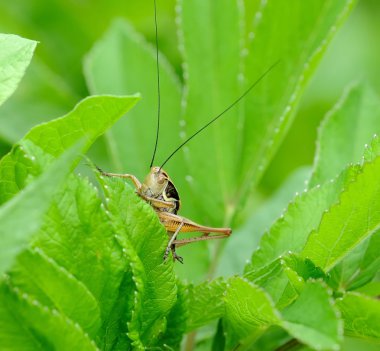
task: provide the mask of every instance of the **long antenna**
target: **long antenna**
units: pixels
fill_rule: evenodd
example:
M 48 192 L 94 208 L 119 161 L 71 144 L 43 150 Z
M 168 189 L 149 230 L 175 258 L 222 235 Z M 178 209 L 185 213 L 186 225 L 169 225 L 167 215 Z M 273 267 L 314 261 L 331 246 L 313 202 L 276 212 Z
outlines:
M 186 144 L 197 135 L 222 116 L 237 104 L 264 78 L 273 68 L 279 64 L 280 60 L 278 60 L 278 61 L 271 65 L 253 84 L 238 98 L 223 111 L 211 120 L 205 125 L 200 129 L 192 135 L 177 147 L 162 164 L 160 167 L 160 169 L 175 155 L 177 151 L 178 151 Z
M 155 27 L 155 31 L 156 53 L 156 60 L 157 82 L 157 96 L 158 100 L 157 111 L 157 124 L 156 137 L 153 155 L 151 160 L 150 167 L 151 168 L 154 162 L 155 157 L 157 149 L 159 136 L 160 122 L 160 111 L 161 107 L 160 96 L 160 82 L 159 61 L 159 55 L 158 40 L 158 36 L 157 15 L 157 11 L 156 0 L 154 0 L 154 11 Z

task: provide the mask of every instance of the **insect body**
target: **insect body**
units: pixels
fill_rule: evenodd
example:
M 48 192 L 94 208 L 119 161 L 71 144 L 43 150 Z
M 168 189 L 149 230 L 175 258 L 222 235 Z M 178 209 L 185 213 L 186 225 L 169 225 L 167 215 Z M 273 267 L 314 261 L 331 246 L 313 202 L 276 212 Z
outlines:
M 164 254 L 166 260 L 171 250 L 173 255 L 173 259 L 183 263 L 183 259 L 176 254 L 175 248 L 194 242 L 203 240 L 220 239 L 228 237 L 232 232 L 230 228 L 214 228 L 201 225 L 194 222 L 184 217 L 177 215 L 177 213 L 180 208 L 180 199 L 177 190 L 167 173 L 160 167 L 152 167 L 142 184 L 134 175 L 128 174 L 107 173 L 98 168 L 99 171 L 103 176 L 126 178 L 130 179 L 133 183 L 139 196 L 151 205 L 157 214 L 161 222 L 165 227 L 170 237 L 167 247 Z M 183 233 L 188 232 L 202 232 L 202 236 L 185 239 L 176 240 L 179 232 Z M 209 235 L 214 232 L 217 235 Z

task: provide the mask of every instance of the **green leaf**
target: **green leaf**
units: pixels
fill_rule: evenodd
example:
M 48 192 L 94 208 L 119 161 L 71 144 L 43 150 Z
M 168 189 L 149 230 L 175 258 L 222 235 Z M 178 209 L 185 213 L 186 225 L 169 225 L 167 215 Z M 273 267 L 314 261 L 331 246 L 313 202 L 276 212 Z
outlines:
M 269 296 L 261 289 L 249 282 L 240 278 L 231 278 L 226 297 L 226 309 L 225 322 L 229 343 L 229 349 L 238 342 L 239 349 L 247 349 L 270 325 L 277 325 L 282 327 L 291 335 L 314 350 L 338 349 L 341 341 L 342 328 L 335 309 L 329 292 L 324 285 L 316 281 L 310 281 L 305 284 L 298 299 L 280 313 L 274 306 Z
M 378 181 L 380 174 L 380 156 L 371 163 L 364 164 L 361 173 L 357 176 L 356 181 L 348 185 L 347 190 L 343 191 L 339 203 L 333 206 L 323 217 L 319 228 L 310 235 L 303 251 L 302 255 L 312 260 L 316 265 L 329 270 L 354 249 L 357 245 L 380 229 L 380 185 Z
M 177 294 L 177 300 L 167 317 L 167 323 L 165 333 L 161 336 L 157 345 L 162 348 L 166 347 L 170 347 L 175 350 L 179 350 L 180 348 L 181 341 L 186 330 L 187 321 L 189 316 L 188 313 L 188 300 L 186 291 L 186 287 L 182 284 L 177 284 L 178 289 Z
M 252 262 L 246 266 L 245 272 L 261 268 L 289 251 L 299 253 L 304 249 L 310 233 L 317 230 L 322 218 L 328 215 L 324 213 L 339 201 L 342 192 L 355 182 L 362 171 L 362 168 L 367 166 L 351 165 L 341 172 L 337 178 L 309 190 L 296 197 L 289 205 L 285 213 L 273 224 L 271 228 L 261 239 L 259 248 L 252 256 Z M 373 142 L 373 147 L 372 151 L 367 151 L 369 158 L 374 159 L 377 151 L 377 137 Z M 320 263 L 314 262 L 318 265 Z
M 365 149 L 366 144 L 370 141 L 373 135 L 380 132 L 379 117 L 380 119 L 380 108 L 378 104 L 379 98 L 368 86 L 362 84 L 351 87 L 343 96 L 325 118 L 320 128 L 317 151 L 315 159 L 313 174 L 310 180 L 310 187 L 323 183 L 335 177 L 349 163 L 356 163 L 360 161 Z
M 230 279 L 225 298 L 226 306 L 224 321 L 227 334 L 227 349 L 232 349 L 237 343 L 243 346 L 254 342 L 257 337 L 261 335 L 264 330 L 271 325 L 280 323 L 281 317 L 279 313 L 275 308 L 273 303 L 265 291 L 246 280 L 237 277 Z
M 0 207 L 0 235 L 2 243 L 0 249 L 0 274 L 8 269 L 12 263 L 16 255 L 24 249 L 32 234 L 36 233 L 42 225 L 44 216 L 52 202 L 52 196 L 62 184 L 69 172 L 79 151 L 79 146 L 74 146 L 50 166 L 38 179 L 33 182 L 17 195 Z
M 31 40 L 25 39 L 15 35 L 4 34 L 0 34 L 0 105 L 14 92 L 24 74 L 27 67 L 32 59 L 33 53 L 37 43 Z
M 28 174 L 38 175 L 48 162 L 45 156 L 37 157 L 30 149 L 30 144 L 38 146 L 42 154 L 45 154 L 57 157 L 83 137 L 85 141 L 81 152 L 85 152 L 98 137 L 137 102 L 138 97 L 94 96 L 85 99 L 66 115 L 50 122 L 34 127 L 20 142 L 21 147 L 16 147 L 0 161 L 0 204 L 9 199 L 21 189 L 26 186 Z M 42 158 L 46 159 L 42 162 Z
M 136 257 L 133 265 L 137 268 L 138 275 L 135 271 L 136 284 L 135 301 L 132 313 L 132 320 L 128 326 L 129 337 L 136 342 L 146 346 L 152 343 L 164 329 L 165 318 L 175 303 L 177 292 L 172 261 L 163 261 L 163 256 L 167 245 L 168 237 L 164 227 L 160 223 L 157 215 L 153 210 L 151 206 L 137 196 L 130 186 L 126 186 L 124 182 L 102 177 L 101 182 L 105 193 L 107 209 L 114 229 L 117 234 L 116 239 L 126 253 L 132 245 Z
M 360 287 L 366 284 L 374 278 L 380 269 L 380 258 L 378 254 L 380 243 L 380 231 L 376 231 L 376 232 L 354 249 L 338 264 L 330 271 L 330 286 L 334 286 L 335 289 L 340 291 L 349 290 L 356 290 Z
M 108 145 L 109 155 L 113 163 L 114 170 L 126 170 L 140 178 L 146 175 L 148 166 L 152 156 L 155 140 L 157 124 L 157 99 L 156 56 L 154 48 L 124 20 L 116 20 L 104 36 L 95 45 L 87 56 L 84 65 L 84 71 L 90 91 L 95 94 L 129 94 L 139 92 L 142 96 L 142 100 L 139 104 L 130 114 L 130 118 L 120 121 L 107 132 L 106 141 Z M 161 110 L 161 116 L 160 137 L 155 165 L 160 164 L 174 149 L 179 143 L 179 124 L 181 93 L 180 85 L 171 66 L 161 54 L 160 57 L 160 78 L 162 103 Z M 128 139 L 128 147 L 124 146 Z
M 49 211 L 43 228 L 33 243 L 33 247 L 41 250 L 59 266 L 77 279 L 77 285 L 83 284 L 99 305 L 101 327 L 96 330 L 94 339 L 99 346 L 109 342 L 109 338 L 114 329 L 120 330 L 120 319 L 114 321 L 112 313 L 119 302 L 119 295 L 124 277 L 128 274 L 128 268 L 129 262 L 123 254 L 122 249 L 115 239 L 115 233 L 96 189 L 87 180 L 72 176 L 64 189 L 59 193 Z M 71 290 L 70 298 L 77 304 L 81 304 L 85 301 L 77 301 L 78 295 L 73 294 L 77 291 Z M 59 309 L 63 314 L 68 311 Z M 91 318 L 88 316 L 80 318 Z
M 274 261 L 270 264 L 258 270 L 247 271 L 244 276 L 252 282 L 265 289 L 265 290 L 271 297 L 276 304 L 277 308 L 282 308 L 288 305 L 296 299 L 303 288 L 306 281 L 310 279 L 327 279 L 323 271 L 314 265 L 310 260 L 304 259 L 294 254 L 289 254 Z
M 81 350 L 88 351 L 94 351 L 98 349 L 88 335 L 83 331 L 79 325 L 66 318 L 55 309 L 50 309 L 42 305 L 25 293 L 21 293 L 19 289 L 11 284 L 0 284 L 0 341 L 3 349 L 12 350 L 38 349 L 45 350 L 51 349 L 64 351 L 72 348 L 74 345 Z M 33 324 L 33 328 L 29 327 Z
M 373 281 L 369 283 L 356 289 L 355 288 L 355 292 L 363 294 L 371 297 L 375 297 L 380 296 L 380 282 L 378 281 Z
M 337 350 L 342 339 L 342 326 L 340 321 L 330 293 L 320 282 L 307 282 L 299 297 L 294 303 L 283 310 L 282 313 L 284 320 L 281 325 L 293 336 L 313 349 L 318 350 L 324 350 L 328 349 Z
M 16 263 L 12 268 L 9 274 L 10 279 L 15 286 L 23 291 L 27 291 L 30 298 L 36 299 L 51 309 L 55 308 L 71 320 L 75 320 L 88 335 L 95 336 L 100 326 L 100 312 L 98 303 L 90 292 L 83 283 L 79 281 L 69 272 L 61 266 L 52 258 L 47 256 L 39 247 L 34 250 L 27 250 L 21 253 L 17 259 Z M 80 303 L 73 303 L 73 298 L 76 298 Z
M 379 327 L 380 323 L 380 303 L 378 299 L 373 299 L 361 294 L 349 292 L 341 298 L 337 299 L 337 306 L 340 310 L 344 321 L 345 333 L 348 335 L 362 338 L 373 339 L 378 341 L 380 337 L 380 331 Z
M 187 330 L 188 332 L 205 325 L 212 321 L 222 317 L 224 313 L 224 306 L 223 295 L 226 289 L 226 282 L 221 278 L 209 282 L 205 282 L 196 286 L 190 285 L 187 288 L 188 311 Z
M 290 252 L 296 253 L 301 252 L 307 240 L 309 234 L 312 230 L 317 228 L 325 210 L 338 201 L 340 192 L 355 176 L 357 170 L 353 167 L 344 172 L 335 180 L 314 188 L 295 197 L 284 213 L 272 226 L 268 232 L 263 235 L 258 248 L 252 255 L 252 262 L 246 266 L 245 272 L 261 268 L 275 260 L 280 256 Z

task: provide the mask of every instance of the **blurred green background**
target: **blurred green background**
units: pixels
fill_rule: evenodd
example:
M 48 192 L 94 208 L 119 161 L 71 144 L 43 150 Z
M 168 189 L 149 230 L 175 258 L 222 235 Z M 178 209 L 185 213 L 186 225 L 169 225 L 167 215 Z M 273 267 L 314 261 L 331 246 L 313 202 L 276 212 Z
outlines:
M 0 150 L 1 156 L 32 126 L 39 122 L 57 117 L 71 109 L 79 99 L 88 95 L 82 72 L 82 58 L 107 28 L 115 17 L 123 17 L 129 20 L 149 41 L 154 42 L 153 2 L 149 0 L 140 1 L 70 0 L 20 0 L 15 2 L 6 1 L 0 3 L 0 31 L 4 33 L 14 33 L 40 42 L 33 62 L 15 95 L 4 106 L 0 114 Z M 344 26 L 334 39 L 305 94 L 293 126 L 263 179 L 261 186 L 264 193 L 271 194 L 293 170 L 303 165 L 310 165 L 313 160 L 318 125 L 326 112 L 336 101 L 347 85 L 359 79 L 368 79 L 378 92 L 380 88 L 380 44 L 380 2 L 376 0 L 361 0 Z M 167 56 L 181 77 L 181 59 L 177 45 L 175 17 L 175 0 L 158 1 L 158 10 L 160 50 Z
M 15 142 L 31 127 L 40 122 L 60 116 L 70 110 L 79 99 L 88 95 L 82 71 L 83 56 L 88 52 L 94 43 L 106 30 L 114 18 L 121 17 L 128 19 L 149 41 L 154 42 L 153 0 L 130 1 L 72 0 L 20 0 L 16 2 L 0 2 L 0 31 L 4 33 L 14 33 L 40 42 L 31 66 L 17 91 L 4 105 L 0 114 L 0 151 L 1 155 L 8 151 L 11 144 Z M 379 93 L 380 87 L 380 20 L 380 2 L 376 0 L 360 0 L 353 13 L 334 39 L 304 96 L 293 126 L 283 143 L 262 181 L 261 190 L 268 195 L 278 188 L 291 172 L 302 165 L 310 165 L 313 160 L 318 125 L 328 109 L 334 104 L 347 85 L 360 79 L 367 79 Z M 159 35 L 160 49 L 172 63 L 181 79 L 181 59 L 177 45 L 175 14 L 175 0 L 158 1 Z

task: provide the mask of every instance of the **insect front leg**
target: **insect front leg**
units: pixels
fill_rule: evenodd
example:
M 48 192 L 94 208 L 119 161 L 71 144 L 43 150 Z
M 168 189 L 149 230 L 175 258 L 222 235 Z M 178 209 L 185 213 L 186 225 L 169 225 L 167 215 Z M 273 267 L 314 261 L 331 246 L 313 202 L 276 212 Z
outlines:
M 183 263 L 183 261 L 182 257 L 178 256 L 175 251 L 175 245 L 173 245 L 173 243 L 177 237 L 178 234 L 181 230 L 184 224 L 185 223 L 181 222 L 174 233 L 173 234 L 168 243 L 163 259 L 166 260 L 169 254 L 170 250 L 172 250 L 174 260 L 178 260 L 179 262 Z
M 171 201 L 167 201 L 161 200 L 151 197 L 140 194 L 138 195 L 144 199 L 144 200 L 150 204 L 155 208 L 158 210 L 160 210 L 165 209 L 163 210 L 173 209 L 176 207 L 175 203 Z
M 129 174 L 123 174 L 111 173 L 105 172 L 98 167 L 96 165 L 97 170 L 101 173 L 101 175 L 109 177 L 115 177 L 127 179 L 130 179 L 133 183 L 137 191 L 139 191 L 141 188 L 141 183 L 137 178 L 136 176 Z

